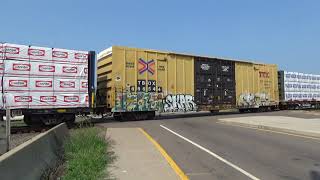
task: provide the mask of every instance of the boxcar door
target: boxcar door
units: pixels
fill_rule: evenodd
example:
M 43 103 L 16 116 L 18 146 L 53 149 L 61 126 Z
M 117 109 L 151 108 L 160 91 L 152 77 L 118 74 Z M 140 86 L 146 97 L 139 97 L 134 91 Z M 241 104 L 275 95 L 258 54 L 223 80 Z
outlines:
M 215 78 L 213 86 L 214 86 L 214 99 L 215 105 L 231 105 L 235 104 L 236 99 L 235 88 L 235 64 L 233 61 L 221 60 L 217 60 L 213 61 L 215 62 L 214 66 L 217 67 L 213 70 L 215 70 Z
M 213 83 L 214 79 L 214 64 L 212 60 L 205 58 L 195 58 L 195 92 L 195 100 L 196 104 L 201 105 L 209 105 L 213 104 L 214 99 L 213 95 L 214 91 Z

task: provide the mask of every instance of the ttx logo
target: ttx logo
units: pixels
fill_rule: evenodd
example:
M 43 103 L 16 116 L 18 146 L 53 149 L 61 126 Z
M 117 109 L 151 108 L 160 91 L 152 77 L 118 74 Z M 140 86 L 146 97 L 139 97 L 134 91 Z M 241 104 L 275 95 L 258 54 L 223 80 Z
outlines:
M 261 72 L 260 70 L 259 75 L 259 77 L 262 78 L 270 78 L 270 73 L 268 72 Z
M 148 61 L 148 60 L 146 61 L 140 58 L 139 61 L 139 74 L 143 74 L 146 70 L 147 71 L 151 74 L 153 75 L 155 72 L 154 68 L 155 64 L 155 61 L 153 60 Z

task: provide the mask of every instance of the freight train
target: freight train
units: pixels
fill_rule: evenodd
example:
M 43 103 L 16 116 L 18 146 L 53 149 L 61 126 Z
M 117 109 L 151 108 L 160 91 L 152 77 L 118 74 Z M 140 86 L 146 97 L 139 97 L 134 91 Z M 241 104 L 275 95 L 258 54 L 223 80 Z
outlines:
M 241 60 L 195 55 L 164 51 L 114 46 L 104 50 L 97 55 L 97 63 L 94 51 L 81 51 L 18 45 L 5 43 L 0 45 L 0 72 L 2 80 L 1 87 L 0 103 L 1 113 L 4 114 L 4 109 L 9 108 L 22 113 L 25 121 L 28 125 L 41 124 L 55 124 L 63 121 L 74 122 L 76 114 L 87 114 L 91 112 L 98 114 L 112 114 L 116 120 L 138 120 L 154 118 L 156 113 L 171 112 L 206 111 L 215 112 L 228 109 L 237 109 L 241 112 L 249 112 L 268 111 L 280 109 L 294 109 L 306 107 L 318 108 L 320 104 L 320 76 L 293 72 L 279 71 L 277 65 L 251 62 Z

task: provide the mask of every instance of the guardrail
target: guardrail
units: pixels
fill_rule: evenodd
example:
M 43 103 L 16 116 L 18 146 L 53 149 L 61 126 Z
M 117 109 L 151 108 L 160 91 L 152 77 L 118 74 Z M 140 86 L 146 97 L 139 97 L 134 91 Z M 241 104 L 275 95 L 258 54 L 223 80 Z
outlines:
M 54 127 L 46 132 L 42 133 L 8 152 L 0 156 L 0 175 L 1 179 L 18 179 L 31 180 L 40 179 L 43 173 L 54 166 L 55 166 L 58 161 L 63 150 L 63 145 L 67 137 L 69 136 L 68 129 L 65 123 L 63 123 Z

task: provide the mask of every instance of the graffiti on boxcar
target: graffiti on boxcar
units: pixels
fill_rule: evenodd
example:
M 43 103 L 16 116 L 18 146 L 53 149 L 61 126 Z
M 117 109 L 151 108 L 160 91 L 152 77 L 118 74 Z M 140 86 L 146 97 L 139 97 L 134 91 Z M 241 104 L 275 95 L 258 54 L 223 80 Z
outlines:
M 197 107 L 194 101 L 194 97 L 191 95 L 182 94 L 174 95 L 167 95 L 164 99 L 163 93 L 143 92 L 130 92 L 129 90 L 125 92 L 116 92 L 115 106 L 113 110 L 117 112 L 122 111 L 148 111 L 171 112 L 177 112 L 196 111 Z
M 196 104 L 194 102 L 194 97 L 191 95 L 180 94 L 176 95 L 167 95 L 165 99 L 163 101 L 163 111 L 166 112 L 171 112 L 188 111 L 195 111 L 197 108 Z
M 113 109 L 113 111 L 120 111 L 124 109 L 124 104 L 123 106 L 124 98 L 127 96 L 123 96 L 123 93 L 116 93 L 115 96 L 116 94 L 115 99 L 115 105 Z
M 137 111 L 148 111 L 149 109 L 149 93 L 139 92 L 137 94 L 137 103 L 138 101 L 137 107 Z
M 240 95 L 239 102 L 239 106 L 249 106 L 253 107 L 262 106 L 269 106 L 270 104 L 270 96 L 266 93 L 244 93 Z
M 150 93 L 149 104 L 150 102 L 150 109 L 153 110 L 160 111 L 160 113 L 163 109 L 163 102 L 162 104 L 163 94 L 161 93 Z
M 137 100 L 137 95 L 133 93 L 127 93 L 126 96 L 126 100 L 125 104 L 127 112 L 128 111 L 134 111 L 136 108 L 138 103 Z
M 163 97 L 162 93 L 158 93 L 140 92 L 133 92 L 127 91 L 125 92 L 118 92 L 116 93 L 115 106 L 113 110 L 113 111 L 117 112 L 124 111 L 162 111 L 163 107 L 162 102 L 162 97 Z

